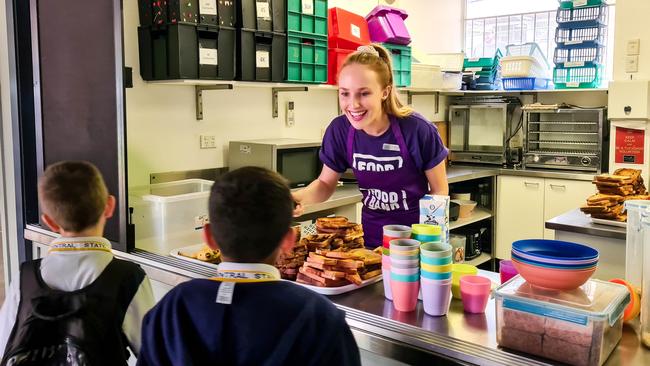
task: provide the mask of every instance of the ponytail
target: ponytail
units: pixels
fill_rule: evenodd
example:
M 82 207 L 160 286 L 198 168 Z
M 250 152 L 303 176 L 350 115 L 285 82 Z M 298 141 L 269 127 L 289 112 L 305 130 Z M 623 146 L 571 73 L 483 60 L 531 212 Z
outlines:
M 399 99 L 397 90 L 394 84 L 393 74 L 392 59 L 390 52 L 382 46 L 378 44 L 372 44 L 369 46 L 363 46 L 357 51 L 349 55 L 346 59 L 341 69 L 351 64 L 359 64 L 367 66 L 377 73 L 382 88 L 390 87 L 389 96 L 382 101 L 382 110 L 386 113 L 401 118 L 406 117 L 412 114 L 413 110 L 408 106 L 403 105 Z

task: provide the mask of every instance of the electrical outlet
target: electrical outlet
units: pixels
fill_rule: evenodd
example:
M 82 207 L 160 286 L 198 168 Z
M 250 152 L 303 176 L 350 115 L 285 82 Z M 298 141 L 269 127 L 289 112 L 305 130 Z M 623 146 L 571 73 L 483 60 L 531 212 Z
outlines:
M 200 148 L 203 149 L 211 149 L 216 148 L 216 137 L 213 135 L 200 135 Z
M 640 39 L 632 39 L 627 41 L 627 50 L 626 54 L 629 55 L 639 55 L 640 53 Z
M 625 63 L 625 72 L 630 73 L 634 73 L 638 72 L 638 56 L 626 56 Z
M 295 124 L 295 113 L 294 115 L 295 103 L 292 101 L 288 101 L 286 105 L 286 126 L 289 127 L 293 127 Z

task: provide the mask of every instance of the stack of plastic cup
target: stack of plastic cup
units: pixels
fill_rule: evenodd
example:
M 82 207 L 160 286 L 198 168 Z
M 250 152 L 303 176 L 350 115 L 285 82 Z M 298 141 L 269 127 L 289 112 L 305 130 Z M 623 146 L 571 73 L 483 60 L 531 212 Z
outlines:
M 488 302 L 491 289 L 491 281 L 485 277 L 473 275 L 466 275 L 460 278 L 460 289 L 464 311 L 470 313 L 484 313 L 486 306 Z
M 389 250 L 390 241 L 394 239 L 410 238 L 411 234 L 411 228 L 403 225 L 385 225 L 383 228 L 383 237 L 382 260 L 382 271 L 384 290 L 385 297 L 390 300 L 392 300 L 392 293 L 390 285 L 390 248 Z
M 420 284 L 419 247 L 421 242 L 411 239 L 395 239 L 390 241 L 389 245 L 390 253 L 390 284 L 393 304 L 396 310 L 404 312 L 414 311 L 416 308 Z
M 515 268 L 511 260 L 501 260 L 499 263 L 499 269 L 501 285 L 502 284 L 506 282 L 510 279 L 518 274 L 518 272 Z
M 477 275 L 478 271 L 477 267 L 467 264 L 452 264 L 452 293 L 453 297 L 457 299 L 461 299 L 460 284 L 460 278 L 467 275 Z
M 439 225 L 421 224 L 414 224 L 411 226 L 412 230 L 412 238 L 417 240 L 423 243 L 430 242 L 441 242 L 442 229 Z
M 421 285 L 423 306 L 425 313 L 434 316 L 441 316 L 447 314 L 451 300 L 452 254 L 452 248 L 450 245 L 437 242 L 423 243 L 420 247 Z

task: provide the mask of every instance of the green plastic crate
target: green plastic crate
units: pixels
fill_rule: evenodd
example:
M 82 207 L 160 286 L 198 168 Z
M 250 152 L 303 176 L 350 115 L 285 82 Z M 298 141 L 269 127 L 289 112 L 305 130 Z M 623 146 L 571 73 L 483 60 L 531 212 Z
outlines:
M 571 9 L 575 7 L 591 6 L 595 6 L 602 5 L 604 2 L 601 0 L 561 0 L 560 3 L 560 7 L 564 9 Z
M 573 68 L 555 68 L 553 71 L 553 81 L 556 89 L 568 89 L 579 88 L 583 89 L 590 88 L 596 88 L 600 86 L 602 78 L 602 68 L 599 64 L 594 66 L 590 66 Z
M 315 35 L 327 36 L 328 32 L 327 25 L 327 0 L 288 0 L 287 7 L 287 32 L 300 32 Z
M 295 32 L 289 32 L 287 44 L 287 81 L 306 83 L 322 83 L 327 82 L 328 74 L 328 52 L 327 37 Z
M 463 69 L 472 68 L 479 68 L 479 67 L 483 68 L 483 71 L 487 71 L 497 66 L 502 55 L 501 51 L 498 48 L 494 57 L 472 58 L 465 58 L 463 64 Z
M 387 43 L 381 44 L 390 52 L 392 56 L 393 71 L 394 85 L 400 87 L 411 86 L 411 48 L 412 47 Z

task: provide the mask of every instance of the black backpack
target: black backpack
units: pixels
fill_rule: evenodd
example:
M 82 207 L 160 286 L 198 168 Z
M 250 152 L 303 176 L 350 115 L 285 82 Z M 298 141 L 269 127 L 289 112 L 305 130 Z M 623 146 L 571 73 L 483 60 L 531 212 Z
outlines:
M 80 290 L 69 292 L 54 290 L 48 287 L 43 280 L 40 273 L 40 260 L 26 262 L 21 265 L 20 277 L 21 295 L 16 322 L 10 336 L 1 365 L 14 366 L 65 366 L 126 365 L 129 356 L 126 338 L 122 331 L 122 326 L 125 314 L 144 277 L 144 272 L 138 265 L 125 261 L 113 259 L 94 282 Z

